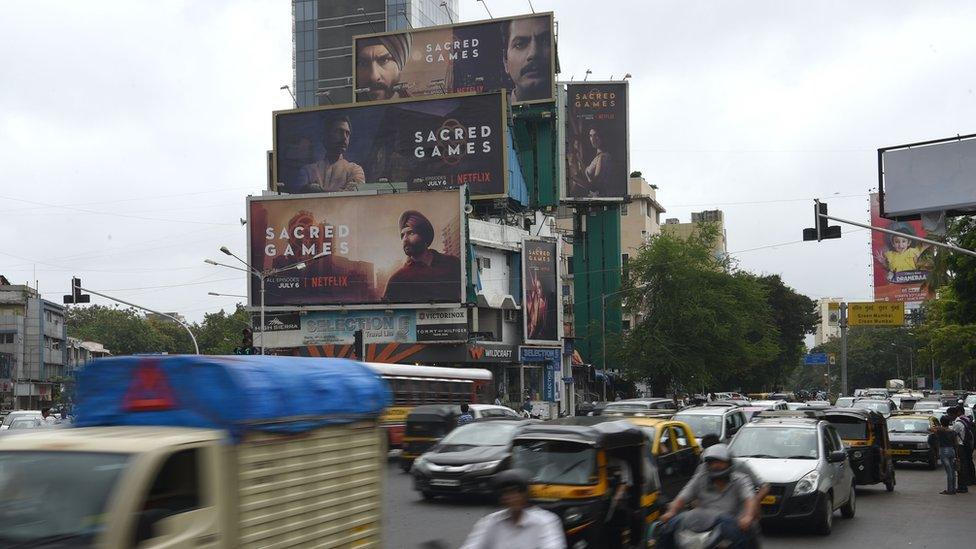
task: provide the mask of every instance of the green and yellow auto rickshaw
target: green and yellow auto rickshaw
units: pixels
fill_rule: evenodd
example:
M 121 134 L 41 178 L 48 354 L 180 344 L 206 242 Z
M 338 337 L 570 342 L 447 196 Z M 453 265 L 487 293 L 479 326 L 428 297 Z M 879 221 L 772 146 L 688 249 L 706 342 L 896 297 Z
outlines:
M 569 417 L 524 427 L 513 440 L 512 467 L 525 470 L 530 476 L 530 496 L 536 504 L 557 514 L 562 520 L 569 547 L 580 549 L 605 547 L 618 535 L 622 546 L 646 547 L 648 525 L 659 517 L 662 509 L 658 471 L 650 459 L 649 440 L 642 430 L 628 421 L 610 417 Z M 631 487 L 621 502 L 617 503 L 614 497 L 622 478 L 632 478 Z

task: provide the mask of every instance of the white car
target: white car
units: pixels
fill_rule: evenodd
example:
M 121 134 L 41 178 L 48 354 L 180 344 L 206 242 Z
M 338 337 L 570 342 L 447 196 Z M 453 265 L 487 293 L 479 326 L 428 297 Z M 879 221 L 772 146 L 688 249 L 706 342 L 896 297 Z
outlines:
M 763 407 L 769 410 L 789 410 L 788 403 L 784 400 L 754 400 L 750 402 L 750 406 L 759 407 Z
M 43 418 L 41 411 L 33 410 L 17 410 L 9 413 L 4 419 L 2 424 L 0 424 L 0 430 L 5 430 L 9 429 L 14 421 L 18 419 L 29 418 L 33 419 L 34 418 L 42 420 Z
M 507 417 L 518 418 L 522 417 L 519 413 L 512 409 L 504 406 L 487 404 L 470 404 L 469 408 L 475 419 L 490 417 Z

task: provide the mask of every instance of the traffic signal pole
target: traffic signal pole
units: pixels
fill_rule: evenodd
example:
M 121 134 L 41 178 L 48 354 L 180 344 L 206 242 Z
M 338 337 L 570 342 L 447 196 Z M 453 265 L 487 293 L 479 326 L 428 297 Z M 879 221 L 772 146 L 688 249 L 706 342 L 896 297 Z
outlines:
M 816 217 L 852 225 L 874 231 L 892 235 L 923 243 L 976 257 L 976 251 L 971 250 L 948 244 L 888 229 L 874 226 L 828 215 L 823 213 L 817 212 Z
M 841 396 L 848 396 L 848 373 L 847 350 L 847 343 L 848 321 L 847 314 L 848 306 L 846 302 L 840 303 L 840 316 L 839 325 L 841 333 L 841 347 L 840 351 L 841 369 Z

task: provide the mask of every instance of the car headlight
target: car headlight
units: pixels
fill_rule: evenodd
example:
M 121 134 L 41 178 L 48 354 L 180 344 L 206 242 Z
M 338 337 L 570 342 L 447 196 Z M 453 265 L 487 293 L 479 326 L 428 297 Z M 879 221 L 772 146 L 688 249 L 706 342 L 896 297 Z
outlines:
M 793 492 L 794 495 L 803 495 L 811 493 L 817 489 L 819 478 L 819 473 L 817 470 L 813 470 L 800 479 Z
M 423 455 L 415 459 L 413 463 L 412 468 L 420 471 L 427 471 L 427 461 Z
M 476 463 L 469 465 L 468 470 L 470 472 L 480 472 L 489 471 L 495 469 L 501 462 L 501 460 L 497 460 L 493 461 L 479 463 Z
M 859 450 L 853 452 L 852 457 L 855 459 L 861 459 L 863 456 L 863 452 Z
M 570 507 L 564 512 L 563 518 L 565 526 L 572 527 L 584 521 L 586 517 L 582 509 L 578 507 Z

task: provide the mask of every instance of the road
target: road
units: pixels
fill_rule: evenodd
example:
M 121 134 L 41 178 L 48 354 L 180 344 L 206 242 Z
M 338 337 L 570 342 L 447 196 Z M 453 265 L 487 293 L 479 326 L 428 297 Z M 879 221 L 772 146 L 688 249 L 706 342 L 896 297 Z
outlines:
M 894 493 L 887 493 L 881 485 L 859 488 L 858 493 L 857 516 L 848 521 L 836 514 L 833 533 L 827 538 L 786 530 L 765 532 L 763 549 L 789 549 L 810 547 L 838 549 L 864 549 L 868 547 L 926 549 L 959 549 L 976 545 L 976 520 L 973 513 L 976 508 L 976 493 L 942 496 L 937 493 L 944 488 L 945 477 L 941 469 L 931 471 L 911 465 L 898 466 L 898 484 Z M 402 473 L 392 461 L 388 469 L 385 491 L 385 515 L 384 532 L 385 546 L 390 549 L 418 549 L 423 542 L 436 539 L 446 542 L 452 548 L 459 547 L 476 520 L 494 509 L 493 503 L 485 501 L 447 501 L 423 502 L 412 489 L 409 475 Z

